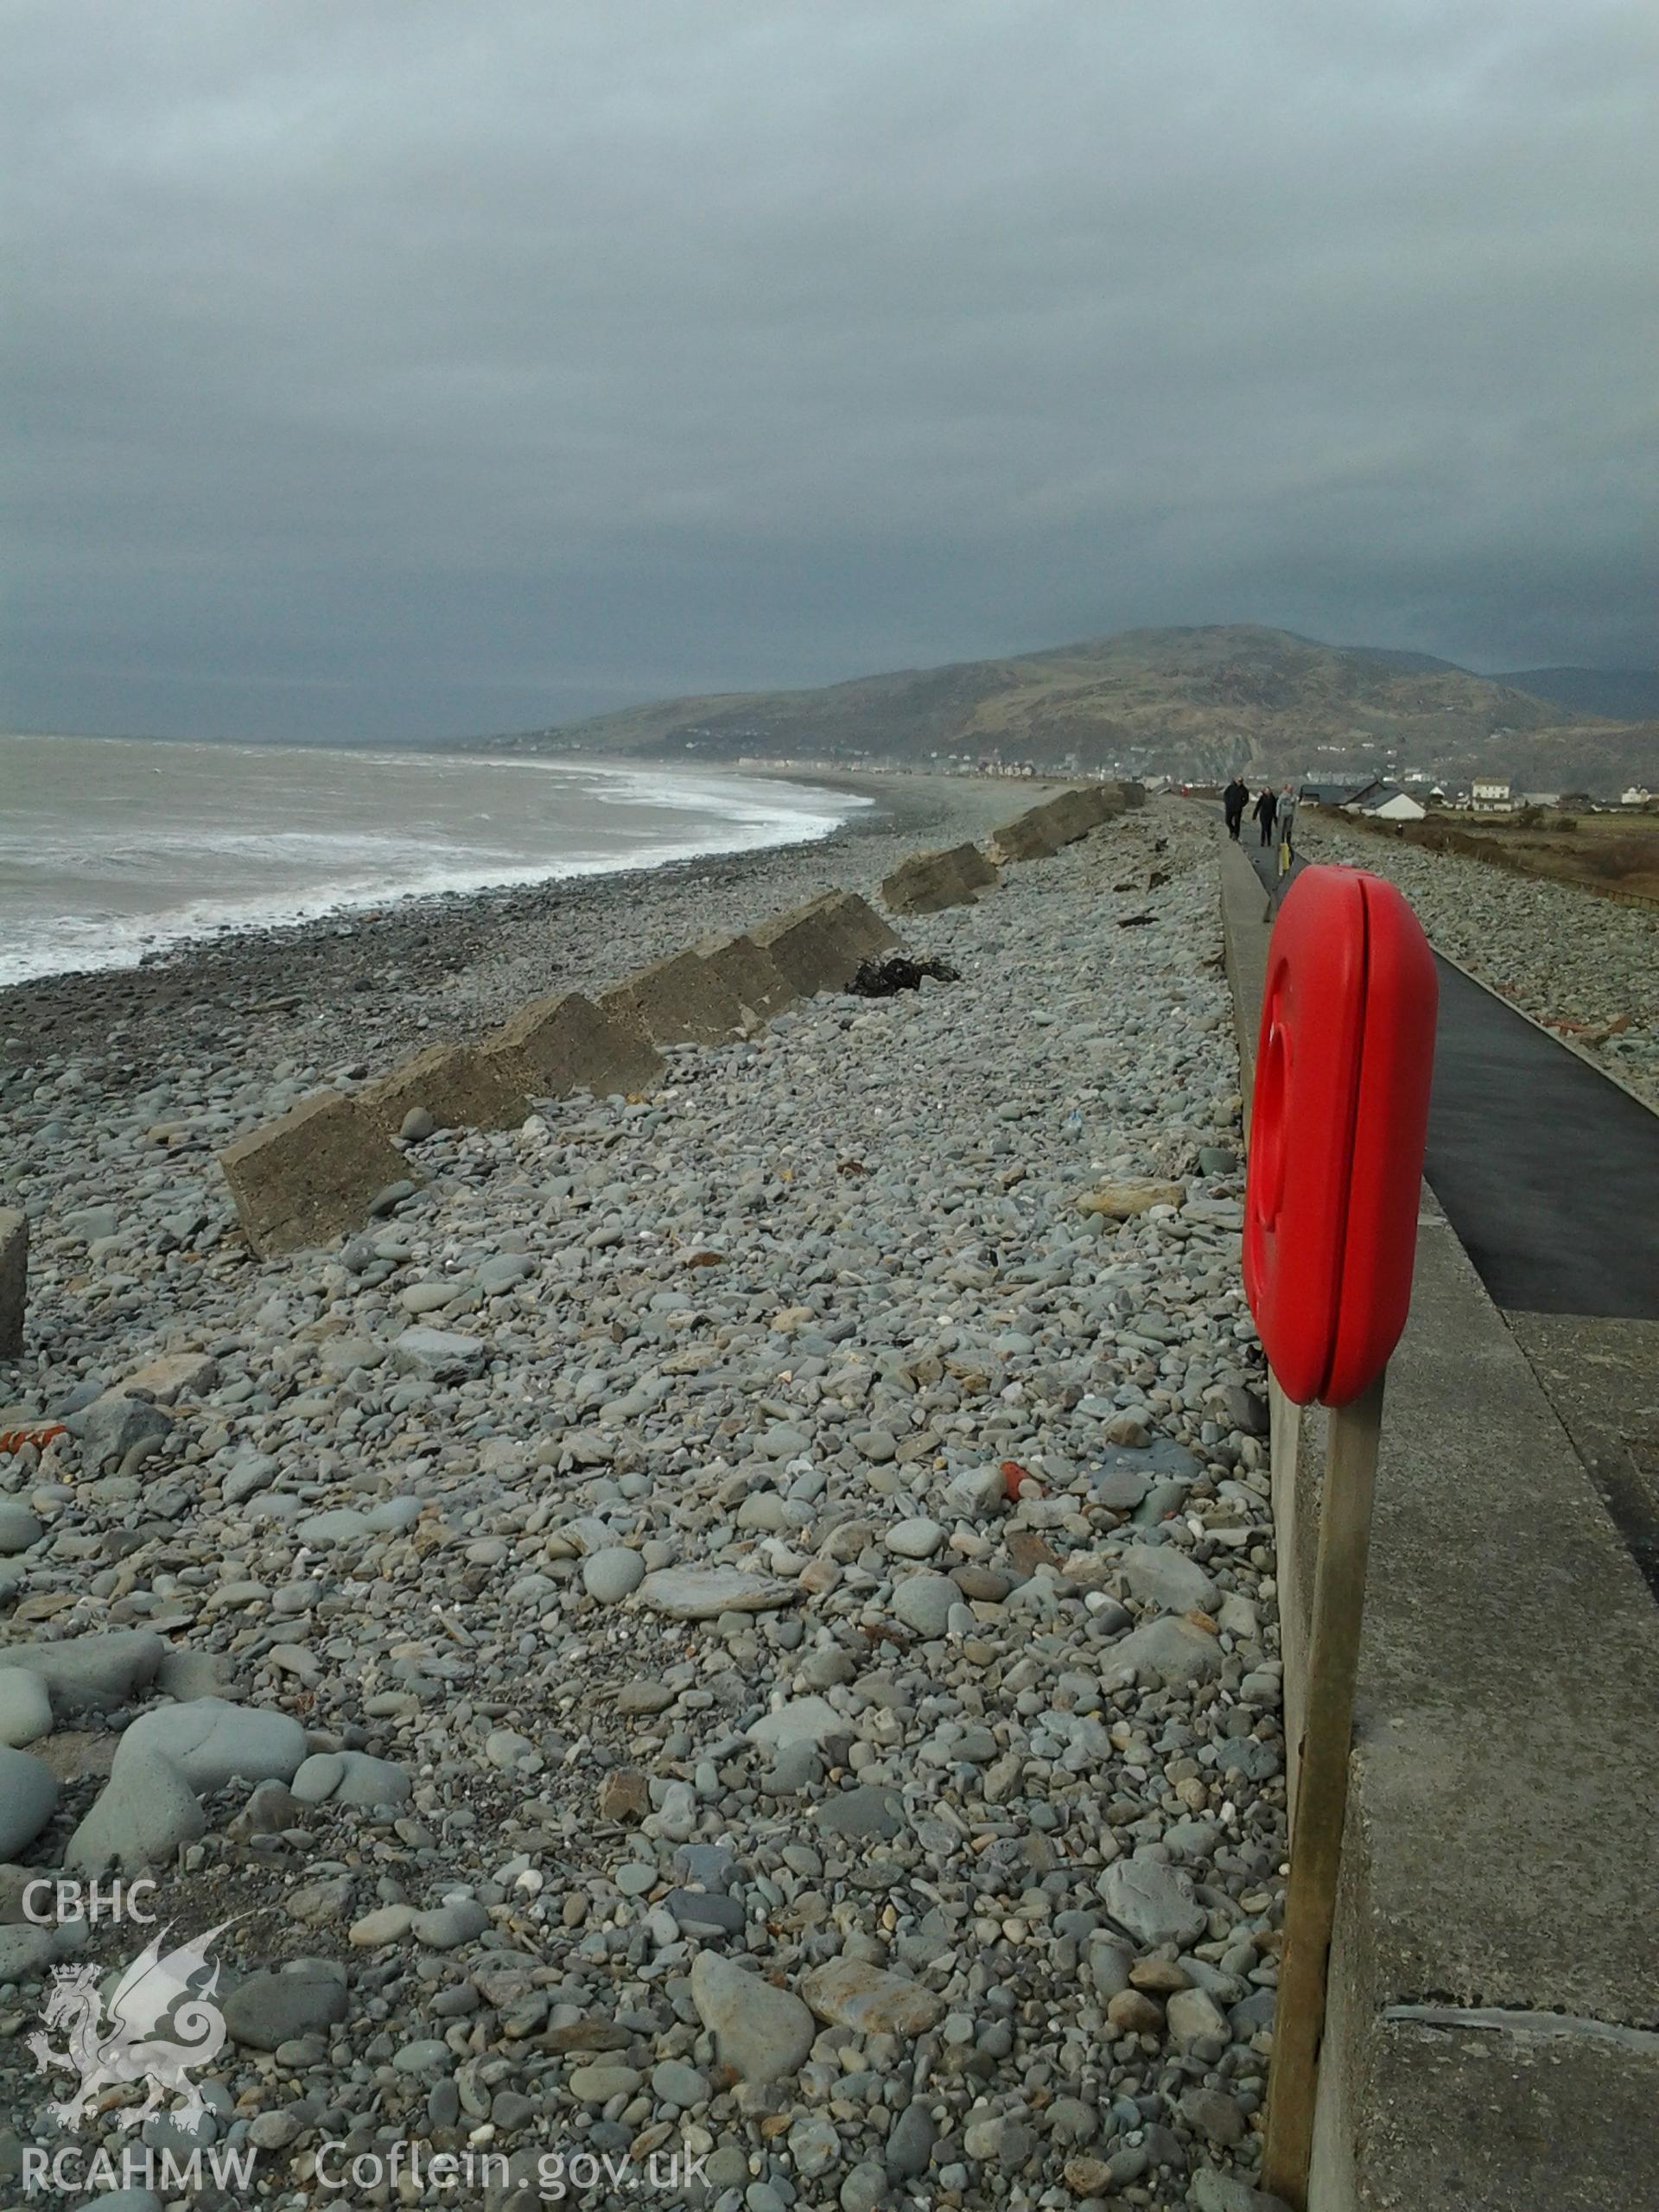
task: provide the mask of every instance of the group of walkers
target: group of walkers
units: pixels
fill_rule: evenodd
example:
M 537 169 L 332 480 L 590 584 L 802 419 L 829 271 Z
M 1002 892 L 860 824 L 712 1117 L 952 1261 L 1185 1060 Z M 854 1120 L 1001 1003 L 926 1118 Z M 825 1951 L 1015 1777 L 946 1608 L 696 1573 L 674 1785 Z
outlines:
M 1260 844 L 1265 849 L 1279 843 L 1281 868 L 1287 869 L 1293 853 L 1293 834 L 1298 799 L 1294 785 L 1287 785 L 1280 794 L 1265 785 L 1251 804 L 1249 788 L 1236 773 L 1223 791 L 1224 815 L 1229 835 L 1236 842 L 1240 840 L 1242 824 L 1247 808 L 1260 826 Z

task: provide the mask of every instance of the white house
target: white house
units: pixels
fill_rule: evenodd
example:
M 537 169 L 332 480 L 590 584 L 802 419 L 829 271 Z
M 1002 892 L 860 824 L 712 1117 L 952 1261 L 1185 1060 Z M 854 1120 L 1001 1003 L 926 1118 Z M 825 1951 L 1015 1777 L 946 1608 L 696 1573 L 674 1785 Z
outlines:
M 1627 806 L 1643 806 L 1649 804 L 1655 795 L 1646 787 L 1637 786 L 1633 785 L 1620 794 L 1620 804 Z
M 1403 791 L 1395 791 L 1364 810 L 1373 817 L 1396 821 L 1426 819 L 1427 809 L 1419 800 Z
M 1471 789 L 1471 805 L 1475 811 L 1513 811 L 1514 799 L 1510 782 L 1507 779 L 1483 779 L 1478 778 L 1473 780 Z

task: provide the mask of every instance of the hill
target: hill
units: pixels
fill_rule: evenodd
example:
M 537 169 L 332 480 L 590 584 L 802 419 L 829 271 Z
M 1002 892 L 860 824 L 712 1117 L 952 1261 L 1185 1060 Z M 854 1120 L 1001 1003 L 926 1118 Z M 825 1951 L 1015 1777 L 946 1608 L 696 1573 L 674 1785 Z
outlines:
M 1137 631 L 1021 656 L 867 677 L 817 690 L 681 698 L 506 741 L 515 746 L 590 753 L 931 766 L 1027 763 L 1041 771 L 1089 768 L 1192 779 L 1224 775 L 1236 766 L 1273 778 L 1417 766 L 1437 775 L 1522 772 L 1520 760 L 1548 760 L 1548 784 L 1605 790 L 1658 766 L 1650 730 L 1629 745 L 1618 725 L 1563 714 L 1559 704 L 1427 655 L 1365 647 L 1334 647 L 1281 630 L 1228 626 Z

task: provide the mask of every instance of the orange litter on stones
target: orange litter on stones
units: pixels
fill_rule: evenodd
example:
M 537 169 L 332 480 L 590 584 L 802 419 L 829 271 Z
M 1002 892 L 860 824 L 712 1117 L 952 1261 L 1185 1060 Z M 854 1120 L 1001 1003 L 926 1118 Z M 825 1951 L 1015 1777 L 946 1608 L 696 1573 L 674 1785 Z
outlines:
M 29 1446 L 43 1446 L 67 1433 L 66 1425 L 60 1422 L 45 1421 L 0 1430 L 0 1454 L 15 1454 Z

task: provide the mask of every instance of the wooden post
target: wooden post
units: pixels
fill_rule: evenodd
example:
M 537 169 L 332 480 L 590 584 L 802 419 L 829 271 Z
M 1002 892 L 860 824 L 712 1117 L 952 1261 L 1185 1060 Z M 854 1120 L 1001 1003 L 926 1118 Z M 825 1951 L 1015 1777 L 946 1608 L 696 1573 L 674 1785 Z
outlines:
M 1306 1665 L 1304 1715 L 1291 1834 L 1290 1875 L 1281 1959 L 1269 2083 L 1262 2187 L 1305 2212 L 1326 1995 L 1327 1965 L 1335 1910 L 1347 1795 L 1354 1695 L 1366 1575 L 1383 1388 L 1381 1375 L 1358 1399 L 1331 1412 Z

